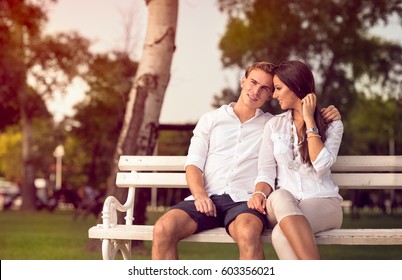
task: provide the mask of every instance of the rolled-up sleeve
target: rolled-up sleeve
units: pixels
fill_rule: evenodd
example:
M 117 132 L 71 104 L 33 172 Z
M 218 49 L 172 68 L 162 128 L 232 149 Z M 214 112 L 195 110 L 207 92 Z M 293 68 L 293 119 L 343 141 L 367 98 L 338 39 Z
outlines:
M 318 174 L 322 174 L 328 171 L 335 162 L 338 154 L 341 143 L 344 130 L 343 123 L 339 120 L 340 121 L 335 121 L 331 123 L 327 131 L 327 138 L 324 144 L 323 148 L 320 152 L 315 161 L 312 162 L 313 167 Z
M 210 130 L 213 124 L 213 118 L 210 117 L 209 114 L 203 114 L 199 120 L 193 132 L 193 136 L 190 143 L 188 154 L 186 159 L 185 166 L 192 165 L 196 166 L 202 171 L 204 171 L 207 155 L 209 148 Z

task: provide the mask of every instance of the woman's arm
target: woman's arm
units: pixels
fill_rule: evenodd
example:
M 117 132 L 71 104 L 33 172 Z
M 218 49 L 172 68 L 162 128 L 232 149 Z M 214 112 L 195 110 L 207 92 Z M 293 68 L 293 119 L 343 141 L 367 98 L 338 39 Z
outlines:
M 317 98 L 315 94 L 308 94 L 303 98 L 302 102 L 303 114 L 303 118 L 306 126 L 307 132 L 306 131 L 307 136 L 308 148 L 309 155 L 312 162 L 316 160 L 324 145 L 320 136 L 319 131 L 317 132 L 312 131 L 312 129 L 317 127 L 314 117 L 314 113 L 316 109 L 316 104 Z
M 343 133 L 343 126 L 342 121 L 338 120 L 330 123 L 328 129 L 326 132 L 326 139 L 325 143 L 322 142 L 321 135 L 313 132 L 309 132 L 307 133 L 308 149 L 310 158 L 314 168 L 318 173 L 324 172 L 328 170 L 336 160 L 337 155 L 339 150 Z M 317 127 L 314 119 L 314 112 L 316 105 L 316 94 L 309 94 L 302 100 L 303 108 L 303 117 L 308 131 L 310 128 Z
M 324 147 L 319 154 L 316 160 L 312 162 L 314 168 L 318 173 L 322 173 L 328 171 L 335 162 L 339 151 L 342 139 L 344 129 L 342 121 L 333 121 L 329 126 L 327 132 L 327 138 L 324 144 Z

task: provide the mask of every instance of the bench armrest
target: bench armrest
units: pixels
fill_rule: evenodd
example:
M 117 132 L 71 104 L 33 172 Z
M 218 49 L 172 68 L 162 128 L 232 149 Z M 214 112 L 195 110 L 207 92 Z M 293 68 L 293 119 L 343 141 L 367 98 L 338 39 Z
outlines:
M 123 204 L 114 196 L 108 196 L 105 200 L 102 212 L 103 228 L 107 228 L 116 227 L 117 223 L 117 211 L 126 212 L 125 221 L 126 219 L 126 225 L 132 225 L 134 220 L 133 215 L 134 204 L 135 198 L 135 187 L 128 187 L 127 201 Z

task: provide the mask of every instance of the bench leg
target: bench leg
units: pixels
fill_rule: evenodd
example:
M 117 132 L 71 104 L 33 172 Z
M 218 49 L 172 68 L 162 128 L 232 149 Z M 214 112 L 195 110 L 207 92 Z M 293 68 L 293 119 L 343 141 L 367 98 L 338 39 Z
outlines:
M 114 260 L 118 251 L 120 251 L 122 254 L 124 260 L 128 260 L 131 259 L 131 241 L 129 240 L 113 240 L 106 239 L 102 240 L 102 252 L 103 260 Z

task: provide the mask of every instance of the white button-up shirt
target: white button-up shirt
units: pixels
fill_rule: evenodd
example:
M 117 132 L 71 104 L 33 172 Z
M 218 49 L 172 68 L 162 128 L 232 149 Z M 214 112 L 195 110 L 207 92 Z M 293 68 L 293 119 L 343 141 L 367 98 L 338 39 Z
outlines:
M 258 155 L 262 137 L 262 134 L 265 124 L 273 116 L 258 109 L 254 117 L 242 124 L 236 115 L 233 110 L 234 102 L 229 105 L 224 105 L 218 109 L 202 115 L 193 132 L 194 134 L 191 141 L 185 166 L 192 165 L 196 166 L 203 172 L 205 187 L 208 196 L 215 194 L 229 194 L 234 201 L 247 201 L 254 190 L 254 181 L 257 175 Z M 185 199 L 195 199 L 191 196 Z
M 277 188 L 283 188 L 288 190 L 299 200 L 316 197 L 337 197 L 343 199 L 339 194 L 339 188 L 335 184 L 330 177 L 331 173 L 330 168 L 335 162 L 340 146 L 343 133 L 343 125 L 341 121 L 333 121 L 329 126 L 327 132 L 327 138 L 322 149 L 315 161 L 312 162 L 312 168 L 302 162 L 298 150 L 296 128 L 293 126 L 294 138 L 294 152 L 298 154 L 295 160 L 301 166 L 296 170 L 292 170 L 288 168 L 289 161 L 292 161 L 291 138 L 291 112 L 290 110 L 271 119 L 265 126 L 259 157 L 258 170 L 258 176 L 255 182 L 265 182 L 273 186 L 275 185 L 275 178 L 278 177 L 277 182 Z

